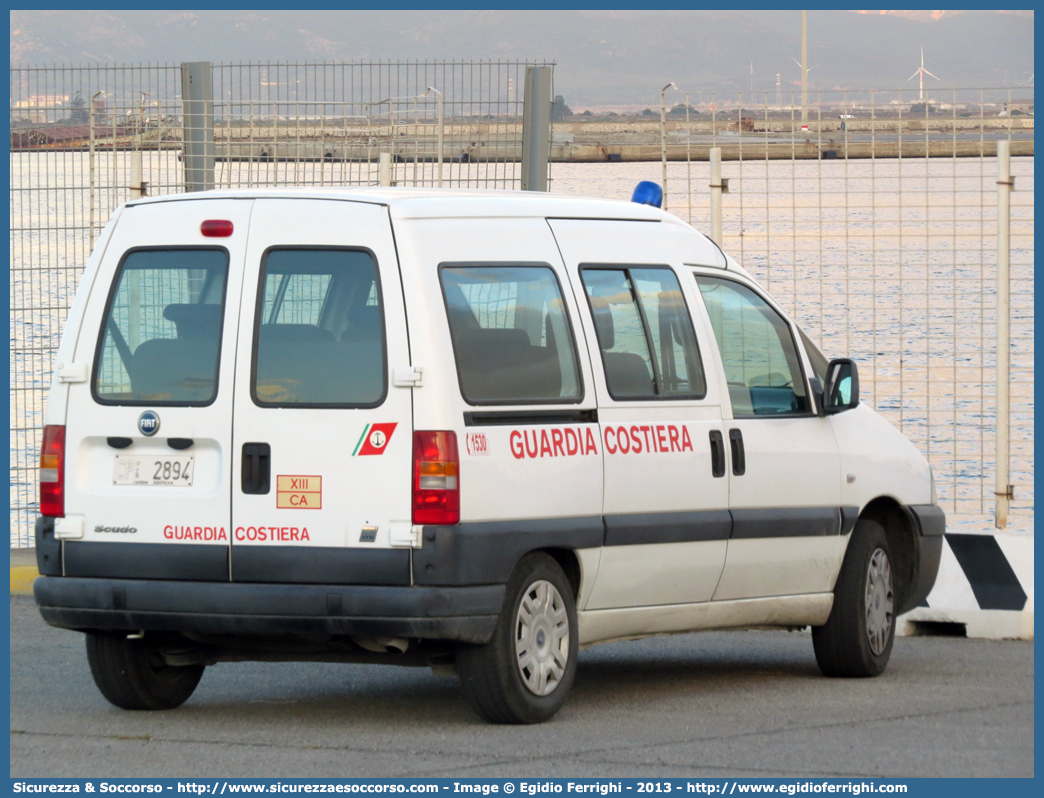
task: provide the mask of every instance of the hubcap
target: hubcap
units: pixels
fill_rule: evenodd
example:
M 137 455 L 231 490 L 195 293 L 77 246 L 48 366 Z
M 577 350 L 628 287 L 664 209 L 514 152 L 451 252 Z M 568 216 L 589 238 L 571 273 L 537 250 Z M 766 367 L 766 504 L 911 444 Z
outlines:
M 889 640 L 893 623 L 894 597 L 890 563 L 884 550 L 878 548 L 872 554 L 867 570 L 865 600 L 866 622 L 867 635 L 870 648 L 875 656 L 881 655 L 885 649 Z
M 530 585 L 523 596 L 517 613 L 515 641 L 518 667 L 523 682 L 529 691 L 538 696 L 546 696 L 555 690 L 564 676 L 569 654 L 569 636 L 568 619 L 564 600 L 554 585 L 547 581 L 541 580 Z

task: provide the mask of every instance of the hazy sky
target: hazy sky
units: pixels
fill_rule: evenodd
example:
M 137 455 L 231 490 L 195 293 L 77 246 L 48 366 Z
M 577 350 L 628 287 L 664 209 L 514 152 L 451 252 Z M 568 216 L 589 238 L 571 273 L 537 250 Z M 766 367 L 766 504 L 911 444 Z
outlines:
M 263 61 L 554 60 L 556 90 L 574 105 L 649 101 L 668 80 L 692 90 L 775 92 L 777 73 L 784 92 L 800 83 L 801 11 L 460 11 L 224 11 L 11 11 L 11 60 L 13 64 L 178 62 L 191 59 L 219 62 Z M 808 13 L 810 79 L 813 89 L 909 87 L 923 47 L 926 67 L 941 80 L 927 79 L 932 88 L 1025 85 L 1034 70 L 1033 12 L 973 11 L 852 12 L 815 10 Z

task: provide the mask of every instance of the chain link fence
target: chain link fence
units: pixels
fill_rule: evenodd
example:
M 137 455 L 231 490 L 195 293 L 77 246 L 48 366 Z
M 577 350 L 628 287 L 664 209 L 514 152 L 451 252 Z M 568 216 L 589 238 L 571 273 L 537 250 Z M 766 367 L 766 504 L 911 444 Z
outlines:
M 1008 527 L 1031 532 L 1033 519 L 1034 227 L 1033 88 L 931 90 L 928 100 L 918 91 L 810 92 L 803 123 L 800 96 L 691 94 L 664 116 L 667 208 L 706 233 L 712 233 L 709 148 L 720 147 L 725 191 L 721 196 L 722 246 L 743 264 L 832 356 L 848 355 L 859 361 L 862 396 L 897 427 L 929 458 L 951 527 L 991 528 L 995 499 L 997 244 L 997 141 L 1009 140 L 1015 189 L 1011 195 L 1010 282 L 1010 482 L 1015 486 Z
M 798 96 L 690 94 L 664 114 L 665 124 L 645 142 L 640 132 L 596 132 L 596 163 L 556 165 L 553 191 L 612 196 L 622 176 L 665 177 L 667 210 L 712 233 L 709 150 L 720 146 L 728 189 L 722 196 L 722 242 L 832 356 L 849 354 L 859 361 L 864 396 L 928 455 L 951 524 L 986 528 L 993 508 L 996 359 L 996 140 L 1010 140 L 1015 189 L 1011 197 L 1011 482 L 1016 486 L 1009 525 L 1031 531 L 1033 518 L 1033 91 L 1022 89 L 932 91 L 927 101 L 914 92 L 811 92 L 804 123 Z M 30 546 L 37 496 L 39 438 L 50 374 L 64 319 L 95 237 L 116 206 L 134 197 L 184 191 L 184 128 L 180 67 L 174 66 L 11 68 L 11 546 Z M 213 179 L 217 187 L 358 185 L 378 183 L 483 187 L 519 188 L 525 62 L 393 64 L 238 64 L 213 66 Z M 552 145 L 552 160 L 587 160 L 580 135 L 574 143 Z M 664 156 L 665 165 L 615 164 L 632 146 L 648 161 Z
M 63 323 L 97 235 L 118 205 L 135 198 L 183 192 L 186 184 L 185 139 L 199 132 L 187 125 L 180 65 L 94 66 L 12 67 L 10 72 L 11 378 L 11 546 L 30 547 L 37 504 L 38 458 L 46 397 Z M 513 61 L 472 62 L 215 64 L 212 68 L 212 111 L 207 120 L 213 136 L 213 184 L 218 187 L 374 185 L 380 182 L 402 185 L 516 189 L 520 187 L 524 91 L 527 66 L 552 67 L 553 63 Z

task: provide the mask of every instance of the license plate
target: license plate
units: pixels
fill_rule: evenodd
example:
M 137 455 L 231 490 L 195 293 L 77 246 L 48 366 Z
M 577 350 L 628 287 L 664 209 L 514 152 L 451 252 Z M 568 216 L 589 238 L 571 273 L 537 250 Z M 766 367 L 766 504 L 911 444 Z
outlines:
M 194 472 L 194 456 L 156 455 L 150 456 L 116 455 L 113 479 L 113 485 L 170 486 L 191 486 Z

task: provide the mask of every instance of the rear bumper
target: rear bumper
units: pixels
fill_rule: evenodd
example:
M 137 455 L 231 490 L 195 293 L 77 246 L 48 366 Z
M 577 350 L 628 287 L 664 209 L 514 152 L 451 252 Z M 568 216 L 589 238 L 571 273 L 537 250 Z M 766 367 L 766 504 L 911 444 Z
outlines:
M 36 602 L 45 621 L 52 626 L 78 630 L 149 630 L 220 634 L 273 636 L 292 635 L 369 635 L 484 643 L 491 638 L 503 601 L 505 586 L 425 587 L 260 584 L 221 582 L 197 582 L 42 576 L 33 583 Z

